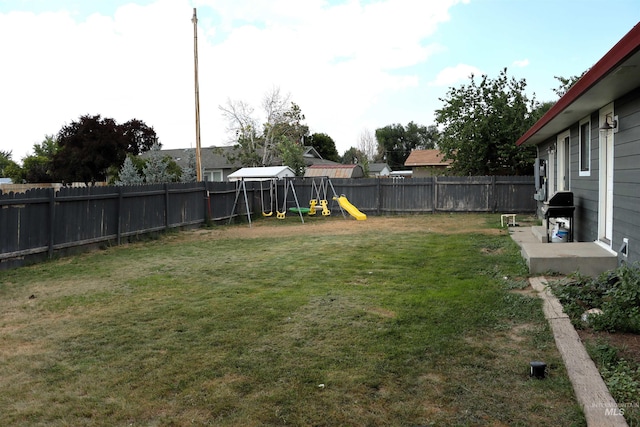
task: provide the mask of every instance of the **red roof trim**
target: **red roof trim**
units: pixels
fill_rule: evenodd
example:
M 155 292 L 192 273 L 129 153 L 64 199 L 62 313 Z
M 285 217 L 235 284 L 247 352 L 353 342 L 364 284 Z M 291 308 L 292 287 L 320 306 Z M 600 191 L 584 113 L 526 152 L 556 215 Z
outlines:
M 578 98 L 582 95 L 609 73 L 621 62 L 636 50 L 640 45 L 640 24 L 637 24 L 608 52 L 577 82 L 571 87 L 563 97 L 516 142 L 518 146 L 522 145 L 531 137 L 545 126 L 554 118 L 567 108 Z

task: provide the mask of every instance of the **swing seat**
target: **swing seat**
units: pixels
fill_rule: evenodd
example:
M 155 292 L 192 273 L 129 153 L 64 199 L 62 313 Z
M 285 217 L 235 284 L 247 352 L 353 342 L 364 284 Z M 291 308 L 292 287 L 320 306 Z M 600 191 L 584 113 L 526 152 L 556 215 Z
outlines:
M 281 212 L 279 211 L 275 211 L 277 212 L 277 216 L 276 214 L 277 219 L 285 219 L 286 211 Z
M 264 217 L 268 217 L 272 216 L 273 212 L 262 212 L 262 214 Z
M 328 204 L 327 200 L 321 200 L 320 203 L 322 207 L 322 215 L 325 216 L 329 216 L 331 213 L 327 206 Z

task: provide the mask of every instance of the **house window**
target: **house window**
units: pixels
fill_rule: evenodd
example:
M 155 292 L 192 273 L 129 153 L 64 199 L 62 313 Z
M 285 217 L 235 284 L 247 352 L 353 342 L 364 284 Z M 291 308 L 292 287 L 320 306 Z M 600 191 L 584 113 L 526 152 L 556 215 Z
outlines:
M 223 180 L 223 174 L 222 170 L 205 170 L 203 174 L 203 179 L 204 181 L 217 182 L 222 182 Z
M 584 121 L 580 122 L 579 131 L 579 163 L 579 176 L 590 176 L 590 153 L 591 149 L 590 138 L 590 123 L 589 119 L 585 119 Z

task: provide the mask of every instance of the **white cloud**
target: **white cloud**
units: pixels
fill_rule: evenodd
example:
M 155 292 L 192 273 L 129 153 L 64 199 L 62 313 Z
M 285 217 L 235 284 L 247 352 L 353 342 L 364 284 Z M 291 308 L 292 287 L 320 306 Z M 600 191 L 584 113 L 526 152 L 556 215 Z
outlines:
M 513 62 L 513 65 L 516 67 L 522 68 L 528 66 L 529 64 L 529 60 L 527 59 L 523 59 L 521 60 L 517 60 Z
M 459 64 L 454 67 L 447 67 L 438 73 L 434 81 L 430 82 L 430 86 L 434 86 L 441 87 L 454 85 L 454 84 L 464 80 L 468 80 L 471 75 L 480 76 L 483 72 L 476 67 L 466 64 Z
M 443 47 L 429 41 L 440 23 L 449 20 L 448 10 L 459 1 L 388 0 L 373 2 L 351 0 L 335 5 L 319 0 L 158 0 L 146 6 L 131 4 L 118 8 L 113 16 L 94 14 L 82 21 L 67 12 L 35 14 L 12 12 L 0 15 L 0 39 L 13 42 L 0 44 L 0 56 L 5 64 L 0 85 L 3 101 L 0 105 L 3 126 L 1 138 L 2 150 L 9 143 L 17 161 L 47 134 L 55 133 L 64 125 L 84 114 L 100 114 L 123 122 L 135 117 L 154 127 L 166 148 L 189 147 L 195 139 L 194 104 L 192 7 L 198 6 L 199 72 L 203 146 L 220 145 L 226 141 L 224 123 L 218 109 L 228 98 L 246 101 L 259 108 L 261 97 L 274 86 L 291 93 L 293 101 L 300 105 L 312 131 L 328 133 L 336 142 L 340 153 L 355 144 L 370 111 L 385 96 L 421 85 L 420 77 L 411 68 L 425 63 Z M 464 72 L 466 78 L 473 67 L 461 65 L 439 76 L 436 82 L 450 81 L 452 74 Z

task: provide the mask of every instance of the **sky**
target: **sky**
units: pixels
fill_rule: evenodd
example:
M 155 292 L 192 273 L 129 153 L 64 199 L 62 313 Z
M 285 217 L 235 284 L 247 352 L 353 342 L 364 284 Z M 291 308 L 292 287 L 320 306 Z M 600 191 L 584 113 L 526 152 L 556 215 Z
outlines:
M 198 68 L 202 147 L 229 145 L 233 140 L 219 108 L 229 101 L 241 101 L 253 106 L 258 122 L 263 122 L 261 103 L 265 95 L 277 89 L 300 107 L 311 133 L 325 133 L 335 141 L 339 154 L 357 145 L 362 135 L 391 124 L 435 124 L 435 111 L 443 106 L 448 90 L 469 83 L 469 75 L 496 77 L 506 67 L 510 76 L 527 81 L 527 94 L 542 102 L 558 100 L 552 89 L 560 86 L 554 76 L 571 77 L 591 67 L 640 20 L 640 0 L 319 0 L 0 0 L 0 151 L 11 151 L 16 162 L 33 152 L 33 146 L 84 115 L 100 115 L 123 123 L 135 118 L 154 128 L 164 148 L 195 148 L 194 26 L 192 22 L 194 7 L 197 11 Z

